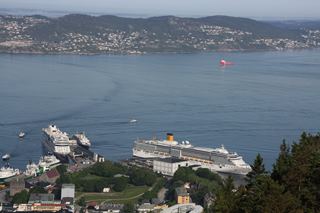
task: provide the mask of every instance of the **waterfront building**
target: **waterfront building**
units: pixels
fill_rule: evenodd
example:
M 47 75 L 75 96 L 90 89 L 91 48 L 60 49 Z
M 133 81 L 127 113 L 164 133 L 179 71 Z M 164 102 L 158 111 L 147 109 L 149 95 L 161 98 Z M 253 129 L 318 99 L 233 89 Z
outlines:
M 176 171 L 181 167 L 188 167 L 190 163 L 186 160 L 184 160 L 176 158 L 159 158 L 153 160 L 153 170 L 154 172 L 169 176 L 173 176 Z

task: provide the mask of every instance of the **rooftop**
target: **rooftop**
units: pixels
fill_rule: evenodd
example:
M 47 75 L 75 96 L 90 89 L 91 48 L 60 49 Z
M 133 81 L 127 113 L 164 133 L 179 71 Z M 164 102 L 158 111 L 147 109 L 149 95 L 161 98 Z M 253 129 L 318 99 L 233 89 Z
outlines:
M 73 184 L 62 184 L 62 188 L 69 188 L 74 189 L 75 187 L 75 185 Z
M 29 200 L 29 203 L 53 203 L 54 201 L 54 194 L 37 193 L 31 193 Z
M 177 196 L 189 196 L 189 194 L 186 189 L 187 188 L 181 187 L 179 187 L 175 189 Z
M 139 210 L 153 210 L 155 206 L 154 204 L 147 203 L 143 203 L 145 204 L 140 205 L 138 209 Z
M 51 179 L 51 178 L 55 178 L 60 176 L 60 175 L 56 168 L 55 168 L 51 170 L 46 173 L 47 177 Z

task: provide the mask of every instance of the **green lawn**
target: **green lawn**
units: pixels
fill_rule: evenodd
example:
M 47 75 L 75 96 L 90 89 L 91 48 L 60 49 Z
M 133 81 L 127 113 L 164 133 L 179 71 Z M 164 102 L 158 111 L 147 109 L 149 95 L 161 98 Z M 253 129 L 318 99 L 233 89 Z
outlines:
M 128 187 L 122 192 L 99 193 L 77 193 L 77 198 L 84 196 L 86 201 L 92 201 L 103 202 L 101 201 L 107 202 L 124 203 L 127 201 L 133 201 L 140 197 L 141 195 L 147 191 L 148 191 L 149 187 L 145 186 L 136 186 L 128 185 Z
M 82 180 L 98 180 L 96 181 L 103 179 L 103 177 L 98 176 L 90 174 L 86 175 L 85 177 L 81 177 Z

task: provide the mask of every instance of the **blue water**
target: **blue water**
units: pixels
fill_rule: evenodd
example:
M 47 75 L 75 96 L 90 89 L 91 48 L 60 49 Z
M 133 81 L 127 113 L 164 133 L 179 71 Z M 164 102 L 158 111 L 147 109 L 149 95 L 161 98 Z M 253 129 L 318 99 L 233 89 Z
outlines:
M 135 139 L 140 138 L 165 137 L 165 132 L 173 132 L 177 140 L 190 140 L 194 145 L 214 147 L 224 144 L 227 149 L 238 152 L 250 164 L 257 153 L 261 153 L 269 169 L 276 158 L 281 141 L 285 138 L 290 142 L 297 141 L 302 131 L 318 132 L 320 127 L 320 51 L 311 51 L 242 53 L 180 54 L 171 54 L 136 56 L 72 56 L 0 55 L 0 154 L 8 153 L 12 154 L 11 165 L 23 169 L 29 160 L 38 160 L 41 153 L 41 129 L 50 123 L 54 123 L 67 132 L 85 131 L 93 144 L 93 150 L 112 160 L 122 159 L 130 157 L 132 144 Z M 217 64 L 221 57 L 233 61 L 236 65 L 222 68 Z M 22 129 L 28 133 L 24 140 L 19 140 L 16 134 Z M 130 124 L 129 119 L 137 119 L 138 123 Z

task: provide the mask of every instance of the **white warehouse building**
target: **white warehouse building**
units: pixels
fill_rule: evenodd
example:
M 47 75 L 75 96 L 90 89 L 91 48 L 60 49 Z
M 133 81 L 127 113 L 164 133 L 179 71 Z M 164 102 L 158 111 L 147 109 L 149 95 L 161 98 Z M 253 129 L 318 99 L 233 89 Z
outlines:
M 157 159 L 154 159 L 153 162 L 153 171 L 167 176 L 173 176 L 176 171 L 181 167 L 186 167 L 190 166 L 190 165 L 189 161 L 184 160 L 176 158 L 161 158 Z

